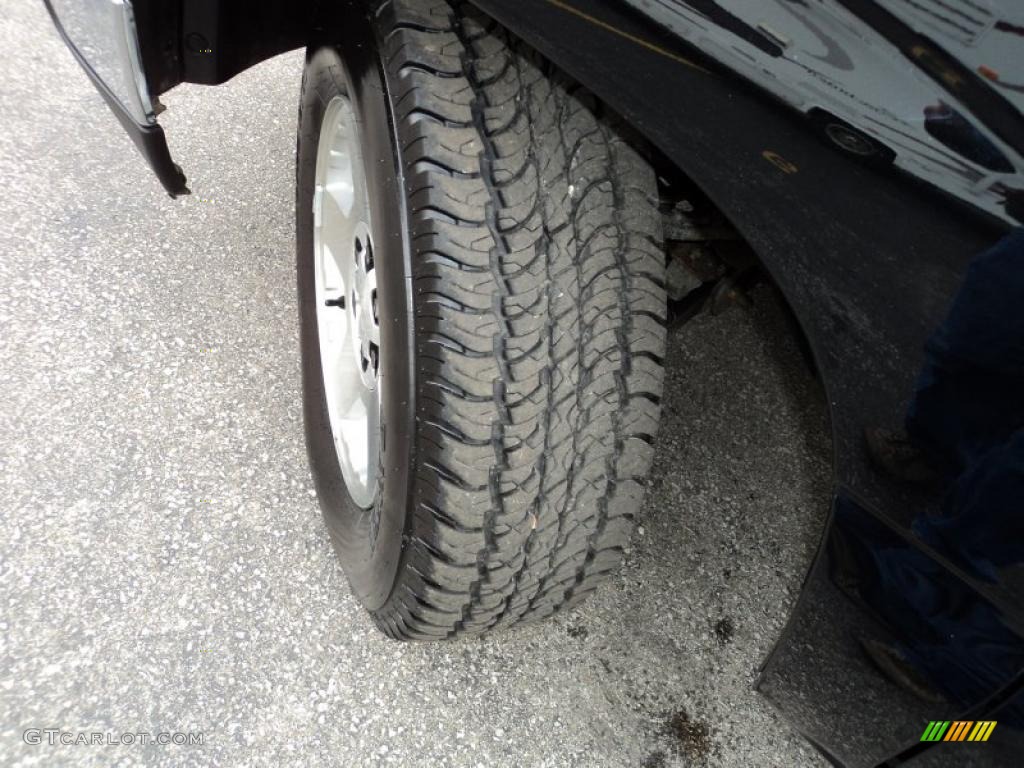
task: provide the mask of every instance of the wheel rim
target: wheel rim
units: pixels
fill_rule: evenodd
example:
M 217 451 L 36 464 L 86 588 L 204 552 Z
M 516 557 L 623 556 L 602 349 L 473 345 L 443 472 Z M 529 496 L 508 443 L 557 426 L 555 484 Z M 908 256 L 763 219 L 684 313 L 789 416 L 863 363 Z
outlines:
M 826 133 L 832 141 L 843 149 L 854 154 L 866 157 L 875 154 L 876 149 L 869 139 L 856 133 L 842 124 L 831 123 L 826 126 Z
M 320 360 L 331 432 L 345 484 L 354 502 L 363 508 L 371 506 L 377 493 L 380 413 L 380 331 L 377 304 L 377 283 L 367 190 L 356 121 L 350 100 L 336 95 L 325 109 L 318 147 L 313 205 L 314 229 L 315 292 Z

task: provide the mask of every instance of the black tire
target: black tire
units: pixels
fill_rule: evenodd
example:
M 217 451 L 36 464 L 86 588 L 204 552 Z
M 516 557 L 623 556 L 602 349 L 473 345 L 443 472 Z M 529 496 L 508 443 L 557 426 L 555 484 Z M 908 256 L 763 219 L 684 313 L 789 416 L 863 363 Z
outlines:
M 665 334 L 664 260 L 654 172 L 583 91 L 477 11 L 436 0 L 391 0 L 341 24 L 337 47 L 311 48 L 304 76 L 298 139 L 297 228 L 307 443 L 324 516 L 353 590 L 386 635 L 402 639 L 439 639 L 479 633 L 552 614 L 580 601 L 618 567 L 640 503 L 659 416 Z M 348 93 L 355 105 L 370 190 L 382 317 L 382 482 L 374 509 L 360 511 L 347 496 L 333 451 L 320 375 L 311 270 L 313 169 L 324 104 L 338 92 Z

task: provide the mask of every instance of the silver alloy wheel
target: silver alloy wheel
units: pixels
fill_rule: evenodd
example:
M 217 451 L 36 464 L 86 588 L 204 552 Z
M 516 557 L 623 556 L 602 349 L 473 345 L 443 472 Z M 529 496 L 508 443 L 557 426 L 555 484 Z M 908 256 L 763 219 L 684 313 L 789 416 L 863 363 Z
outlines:
M 377 493 L 380 416 L 380 331 L 377 307 L 377 286 L 367 188 L 355 114 L 348 98 L 335 95 L 325 110 L 318 146 L 313 200 L 315 289 L 320 358 L 330 426 L 344 481 L 354 502 L 363 509 L 371 506 Z

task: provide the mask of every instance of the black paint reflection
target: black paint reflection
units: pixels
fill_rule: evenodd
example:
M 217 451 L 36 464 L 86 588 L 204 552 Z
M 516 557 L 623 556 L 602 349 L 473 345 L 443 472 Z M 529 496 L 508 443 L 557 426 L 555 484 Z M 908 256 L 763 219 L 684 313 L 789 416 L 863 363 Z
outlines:
M 957 713 L 980 703 L 1024 667 L 1024 641 L 1019 633 L 1005 624 L 1004 615 L 965 582 L 954 577 L 943 564 L 848 498 L 840 498 L 836 504 L 833 533 L 829 542 L 833 561 L 832 580 L 892 634 L 889 644 L 862 644 L 867 657 L 892 681 L 926 702 L 948 701 Z
M 868 450 L 877 467 L 908 483 L 934 483 L 943 490 L 943 500 L 936 510 L 920 512 L 912 521 L 912 530 L 923 542 L 971 576 L 996 585 L 1006 573 L 1014 581 L 1024 560 L 1024 401 L 1024 229 L 1017 229 L 971 262 L 947 315 L 926 346 L 926 358 L 906 420 L 906 445 L 901 444 L 903 437 L 868 432 Z
M 1004 173 L 1014 173 L 1014 167 L 1007 157 L 959 111 L 940 100 L 937 104 L 926 106 L 924 110 L 924 126 L 927 133 L 955 152 L 987 169 Z

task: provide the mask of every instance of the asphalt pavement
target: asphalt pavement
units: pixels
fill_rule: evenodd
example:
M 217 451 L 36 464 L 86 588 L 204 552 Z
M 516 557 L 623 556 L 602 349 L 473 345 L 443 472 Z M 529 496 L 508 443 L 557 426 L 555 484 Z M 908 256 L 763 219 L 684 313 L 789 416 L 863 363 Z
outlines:
M 822 766 L 824 762 L 751 687 L 759 666 L 783 627 L 823 528 L 830 470 L 823 407 L 771 290 L 758 290 L 752 309 L 698 318 L 671 334 L 663 428 L 643 519 L 620 575 L 580 609 L 551 621 L 481 640 L 444 644 L 399 644 L 382 638 L 351 596 L 320 517 L 303 447 L 293 252 L 294 134 L 302 57 L 297 51 L 264 63 L 219 88 L 185 86 L 168 93 L 162 123 L 194 194 L 170 201 L 64 47 L 39 2 L 0 1 L 0 527 L 0 765 L 606 766 Z M 103 744 L 26 744 L 28 728 L 105 734 Z M 108 744 L 123 734 L 202 733 L 203 745 Z

